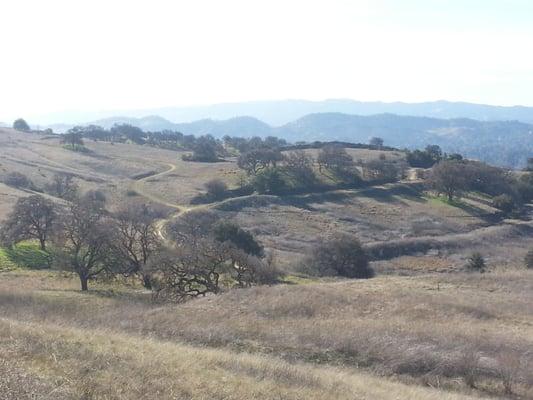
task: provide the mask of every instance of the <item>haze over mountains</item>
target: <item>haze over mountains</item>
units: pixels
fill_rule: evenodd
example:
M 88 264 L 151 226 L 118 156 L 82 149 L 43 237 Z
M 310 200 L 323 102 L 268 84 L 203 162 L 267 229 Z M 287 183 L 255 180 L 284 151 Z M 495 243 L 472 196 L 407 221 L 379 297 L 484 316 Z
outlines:
M 94 124 L 109 128 L 118 123 L 125 123 L 137 126 L 146 131 L 176 130 L 186 134 L 202 135 L 209 134 L 219 138 L 226 135 L 246 137 L 275 135 L 291 142 L 338 140 L 352 142 L 367 142 L 372 135 L 382 137 L 387 145 L 403 148 L 419 148 L 431 144 L 439 144 L 446 152 L 456 152 L 497 165 L 515 168 L 522 167 L 533 153 L 533 107 L 509 107 L 442 101 L 419 103 L 404 103 L 362 102 L 351 100 L 327 100 L 323 101 L 285 100 L 219 104 L 209 106 L 164 108 L 147 110 L 131 110 L 119 115 L 108 112 L 109 116 L 99 119 L 87 119 L 103 113 L 89 113 L 63 116 L 65 123 L 44 125 L 62 133 L 76 124 Z
M 439 101 L 415 103 L 393 102 L 367 102 L 345 99 L 329 99 L 323 101 L 291 100 L 239 102 L 241 103 L 226 103 L 202 106 L 170 107 L 149 109 L 104 111 L 100 112 L 88 112 L 74 111 L 49 114 L 34 118 L 32 122 L 47 125 L 62 123 L 67 124 L 78 124 L 113 117 L 132 117 L 139 118 L 151 115 L 156 115 L 177 123 L 190 122 L 203 119 L 223 120 L 241 116 L 252 116 L 272 126 L 280 126 L 312 113 L 320 113 L 335 112 L 359 115 L 371 115 L 385 113 L 412 116 L 421 116 L 439 118 L 470 118 L 484 121 L 505 120 L 516 120 L 524 122 L 533 123 L 533 107 L 515 106 L 510 107 L 478 104 L 462 102 Z

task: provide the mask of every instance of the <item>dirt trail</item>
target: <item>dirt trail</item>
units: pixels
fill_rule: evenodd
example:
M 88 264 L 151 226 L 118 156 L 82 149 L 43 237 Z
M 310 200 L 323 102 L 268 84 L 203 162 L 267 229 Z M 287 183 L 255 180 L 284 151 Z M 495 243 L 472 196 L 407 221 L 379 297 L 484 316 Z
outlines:
M 370 243 L 365 246 L 374 260 L 395 258 L 404 255 L 427 251 L 431 249 L 439 249 L 457 247 L 462 247 L 468 244 L 470 245 L 486 240 L 493 240 L 499 237 L 511 237 L 530 236 L 533 229 L 533 206 L 528 204 L 530 220 L 526 221 L 507 219 L 498 224 L 473 230 L 467 233 L 451 234 L 435 237 L 422 237 Z M 142 196 L 154 202 L 173 208 L 177 211 L 165 219 L 157 220 L 156 225 L 158 234 L 163 241 L 170 241 L 165 235 L 165 228 L 168 223 L 184 214 L 195 210 L 215 208 L 225 203 L 230 204 L 240 198 L 226 199 L 218 202 L 193 206 L 170 203 L 158 196 L 146 191 L 142 185 L 145 180 L 166 175 L 177 169 L 175 165 L 167 163 L 168 169 L 162 172 L 144 177 L 135 181 L 133 187 Z M 343 192 L 348 190 L 335 191 Z M 242 196 L 246 198 L 252 196 Z
M 168 223 L 188 212 L 201 209 L 207 209 L 219 203 L 207 204 L 193 206 L 182 204 L 171 203 L 161 197 L 147 191 L 143 188 L 143 183 L 150 179 L 162 177 L 176 170 L 177 167 L 173 164 L 169 163 L 165 163 L 169 168 L 159 173 L 149 175 L 138 179 L 133 183 L 132 188 L 140 195 L 155 203 L 157 203 L 172 208 L 177 211 L 167 218 L 156 221 L 156 229 L 159 236 L 163 241 L 170 241 L 165 235 L 165 228 Z

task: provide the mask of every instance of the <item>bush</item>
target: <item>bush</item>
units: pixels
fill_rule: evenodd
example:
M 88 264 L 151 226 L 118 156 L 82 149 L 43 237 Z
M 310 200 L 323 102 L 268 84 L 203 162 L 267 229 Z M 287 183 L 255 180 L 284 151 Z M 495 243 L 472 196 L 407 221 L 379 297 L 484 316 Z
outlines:
M 485 272 L 486 266 L 485 260 L 481 253 L 477 252 L 475 252 L 468 258 L 467 265 L 467 269 L 471 271 L 481 272 Z
M 33 184 L 29 178 L 25 175 L 19 172 L 12 172 L 7 175 L 4 179 L 4 183 L 9 186 L 16 188 L 23 189 L 31 189 L 33 186 Z
M 373 270 L 369 265 L 368 257 L 357 238 L 350 235 L 343 234 L 336 236 L 313 248 L 310 255 L 305 258 L 301 270 L 311 275 L 324 276 L 342 276 L 342 277 L 363 279 L 372 278 L 375 274 Z
M 214 236 L 217 241 L 222 242 L 229 242 L 236 247 L 248 254 L 256 256 L 263 256 L 263 247 L 259 244 L 251 233 L 241 228 L 236 223 L 225 221 L 217 224 L 214 229 Z
M 516 202 L 512 196 L 506 194 L 502 194 L 493 198 L 492 203 L 494 207 L 502 211 L 507 214 L 511 213 L 517 206 Z
M 282 192 L 286 187 L 286 183 L 282 175 L 277 168 L 268 168 L 259 172 L 253 179 L 252 184 L 254 188 L 258 193 L 263 194 L 278 194 Z
M 222 180 L 218 179 L 212 179 L 204 184 L 204 186 L 207 191 L 207 195 L 211 198 L 217 200 L 215 199 L 220 199 L 224 197 L 228 189 L 227 185 Z
M 531 269 L 533 269 L 533 249 L 531 249 L 527 254 L 525 258 L 525 262 L 526 268 Z

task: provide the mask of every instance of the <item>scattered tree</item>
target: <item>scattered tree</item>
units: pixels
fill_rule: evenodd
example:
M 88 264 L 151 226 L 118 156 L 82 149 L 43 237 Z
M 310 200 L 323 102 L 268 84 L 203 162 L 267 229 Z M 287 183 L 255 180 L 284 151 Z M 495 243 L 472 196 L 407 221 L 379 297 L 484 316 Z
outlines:
M 354 163 L 353 158 L 347 153 L 346 149 L 339 145 L 326 145 L 320 150 L 317 161 L 319 165 L 319 169 L 326 168 L 336 172 L 349 170 L 353 167 Z
M 78 127 L 74 127 L 61 136 L 60 142 L 63 144 L 72 148 L 76 148 L 79 146 L 83 146 L 84 144 L 83 138 L 83 134 L 79 129 Z
M 267 168 L 273 168 L 277 167 L 277 163 L 283 161 L 284 158 L 279 149 L 263 148 L 256 148 L 241 154 L 238 159 L 237 163 L 240 168 L 245 170 L 250 175 L 254 175 Z
M 232 245 L 248 254 L 259 257 L 263 255 L 263 247 L 257 242 L 252 234 L 238 226 L 237 224 L 225 221 L 216 225 L 214 232 L 214 238 L 220 242 L 228 242 Z
M 116 234 L 116 238 L 113 242 L 121 265 L 120 272 L 127 276 L 136 275 L 140 277 L 146 289 L 151 289 L 151 278 L 149 268 L 149 263 L 160 249 L 161 245 L 155 222 L 156 215 L 154 211 L 144 204 L 130 204 L 118 211 L 115 215 L 114 221 Z
M 378 137 L 372 137 L 369 142 L 370 145 L 378 148 L 382 148 L 384 143 L 384 141 L 382 138 Z
M 219 161 L 218 153 L 219 151 L 219 144 L 211 135 L 205 135 L 207 136 L 202 136 L 196 139 L 193 148 L 193 152 L 192 156 L 184 156 L 184 160 L 196 161 L 203 162 L 215 162 Z
M 462 191 L 466 189 L 467 185 L 467 178 L 465 175 L 465 163 L 454 161 L 442 161 L 434 166 L 429 179 L 429 186 L 440 194 L 441 193 L 445 194 L 450 202 Z
M 88 291 L 88 281 L 108 271 L 113 259 L 114 251 L 112 244 L 114 235 L 110 222 L 99 202 L 95 202 L 89 198 L 85 197 L 72 202 L 61 222 L 61 227 L 56 238 L 57 247 L 60 253 L 56 259 L 61 266 L 76 273 L 79 277 L 82 291 Z
M 296 150 L 288 153 L 285 157 L 285 165 L 287 170 L 297 181 L 305 186 L 308 186 L 314 184 L 316 180 L 316 177 L 313 168 L 314 161 L 312 157 L 306 154 L 305 150 Z
M 211 199 L 216 200 L 223 198 L 227 192 L 228 188 L 226 184 L 226 183 L 219 179 L 213 179 L 203 184 L 207 191 L 207 194 Z
M 355 278 L 364 279 L 374 277 L 374 272 L 369 265 L 368 257 L 361 245 L 358 239 L 353 236 L 345 234 L 339 234 L 314 247 L 311 251 L 310 255 L 304 259 L 303 266 L 304 271 L 311 274 L 321 276 L 341 276 L 349 278 Z
M 46 250 L 46 244 L 55 226 L 57 216 L 56 207 L 51 201 L 40 195 L 33 195 L 28 197 L 20 198 L 15 205 L 13 210 L 3 225 L 1 233 L 2 238 L 2 242 L 11 245 L 23 240 L 27 240 L 34 239 L 39 241 L 41 250 Z
M 286 187 L 286 183 L 281 173 L 278 168 L 266 168 L 268 169 L 261 170 L 254 178 L 252 182 L 253 187 L 258 193 L 263 194 L 278 194 L 282 192 Z
M 51 182 L 45 186 L 45 191 L 53 196 L 61 198 L 67 200 L 72 201 L 78 196 L 79 186 L 75 183 L 71 174 L 63 173 L 59 173 L 54 175 Z
M 29 132 L 31 129 L 27 122 L 24 119 L 20 118 L 16 120 L 15 120 L 13 124 L 13 129 L 25 132 Z

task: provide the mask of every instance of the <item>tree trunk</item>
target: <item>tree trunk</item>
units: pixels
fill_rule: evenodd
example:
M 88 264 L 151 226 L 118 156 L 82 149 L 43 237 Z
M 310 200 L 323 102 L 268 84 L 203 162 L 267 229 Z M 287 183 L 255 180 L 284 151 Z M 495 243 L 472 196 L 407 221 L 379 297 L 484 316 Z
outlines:
M 88 289 L 88 279 L 86 277 L 80 276 L 81 290 L 83 291 L 87 291 Z
M 146 274 L 145 273 L 142 277 L 142 283 L 144 287 L 145 288 L 149 290 L 153 289 L 152 288 L 152 284 L 150 275 Z
M 41 238 L 39 239 L 40 243 L 40 248 L 42 251 L 46 251 L 46 243 L 45 239 Z

